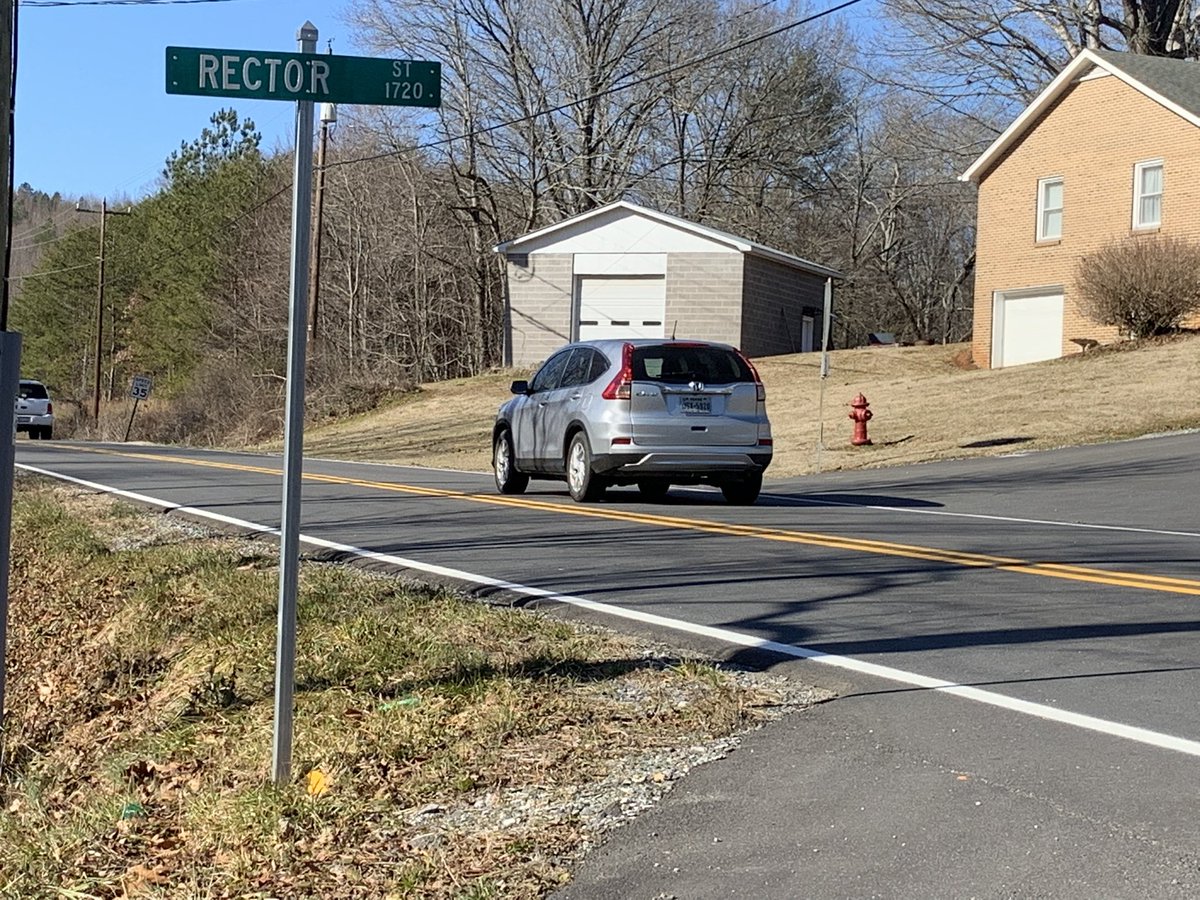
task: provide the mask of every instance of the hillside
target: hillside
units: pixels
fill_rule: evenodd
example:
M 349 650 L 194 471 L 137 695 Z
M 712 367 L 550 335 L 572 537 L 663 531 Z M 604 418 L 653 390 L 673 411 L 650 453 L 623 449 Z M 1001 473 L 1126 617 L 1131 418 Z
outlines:
M 821 417 L 819 353 L 764 358 L 756 362 L 766 386 L 775 439 L 775 459 L 767 480 L 801 475 L 820 470 L 860 468 L 1087 443 L 1200 426 L 1200 335 L 1191 334 L 1002 370 L 967 370 L 954 365 L 966 345 L 833 350 Z M 428 385 L 393 406 L 307 431 L 305 451 L 308 455 L 486 471 L 490 468 L 490 427 L 496 408 L 508 395 L 509 382 L 528 373 L 510 371 Z M 869 426 L 871 447 L 852 448 L 849 402 L 861 390 L 875 415 Z M 821 420 L 824 424 L 824 449 L 817 453 Z

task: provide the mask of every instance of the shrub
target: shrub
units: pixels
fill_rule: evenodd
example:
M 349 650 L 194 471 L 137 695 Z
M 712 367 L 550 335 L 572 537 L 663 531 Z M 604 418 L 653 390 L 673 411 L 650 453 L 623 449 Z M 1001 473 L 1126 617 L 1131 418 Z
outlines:
M 1180 238 L 1155 235 L 1116 241 L 1081 259 L 1076 270 L 1080 309 L 1096 322 L 1119 327 L 1129 337 L 1140 338 L 1177 329 L 1184 318 L 1200 309 L 1200 244 Z

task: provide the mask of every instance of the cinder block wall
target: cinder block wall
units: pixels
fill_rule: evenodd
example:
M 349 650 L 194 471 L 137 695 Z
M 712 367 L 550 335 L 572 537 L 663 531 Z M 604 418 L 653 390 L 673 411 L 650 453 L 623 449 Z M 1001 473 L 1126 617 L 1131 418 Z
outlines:
M 741 335 L 737 343 L 746 354 L 753 357 L 800 352 L 802 337 L 802 315 L 814 316 L 814 343 L 819 346 L 824 297 L 824 280 L 773 260 L 747 255 L 744 265 L 743 302 Z
M 1114 239 L 1131 237 L 1134 164 L 1161 157 L 1165 168 L 1161 232 L 1200 240 L 1200 129 L 1111 76 L 1079 82 L 1039 118 L 1019 143 L 997 162 L 980 184 L 972 352 L 977 366 L 991 367 L 993 292 L 1061 284 L 1064 288 L 1063 355 L 1081 351 L 1071 338 L 1090 338 L 1104 342 L 1116 339 L 1116 329 L 1087 320 L 1075 303 L 1074 271 L 1079 260 Z M 1064 177 L 1062 240 L 1036 242 L 1038 179 L 1060 175 Z
M 555 350 L 571 340 L 571 320 L 573 304 L 573 254 L 531 254 L 510 256 L 506 259 L 511 322 L 512 358 L 514 366 L 527 366 L 541 362 Z
M 723 342 L 735 345 L 739 344 L 741 333 L 743 261 L 741 252 L 735 250 L 725 253 L 672 253 L 667 256 L 665 335 Z

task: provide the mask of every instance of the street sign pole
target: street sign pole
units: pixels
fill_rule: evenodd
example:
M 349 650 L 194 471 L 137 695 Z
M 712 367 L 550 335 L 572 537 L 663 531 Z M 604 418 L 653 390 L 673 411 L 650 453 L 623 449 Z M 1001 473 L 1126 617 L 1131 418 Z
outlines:
M 821 457 L 824 446 L 824 426 L 823 411 L 825 395 L 826 382 L 829 372 L 829 349 L 832 314 L 832 278 L 827 276 L 824 288 L 820 372 L 818 411 L 818 435 L 816 453 L 816 472 L 820 475 L 822 462 Z
M 291 279 L 280 558 L 272 779 L 283 784 L 290 776 L 296 643 L 296 598 L 298 581 L 307 323 L 307 302 L 310 250 L 314 102 L 426 107 L 435 108 L 441 104 L 441 63 L 430 61 L 353 57 L 315 53 L 318 31 L 309 21 L 297 31 L 298 53 L 168 46 L 165 52 L 165 86 L 167 94 L 279 100 L 297 103 L 291 258 Z
M 140 400 L 148 398 L 152 383 L 151 379 L 144 375 L 136 375 L 132 377 L 130 395 L 134 402 L 123 440 L 127 442 L 129 438 Z
M 288 343 L 287 397 L 285 411 L 285 434 L 280 559 L 272 776 L 275 784 L 285 784 L 290 778 L 293 726 L 294 680 L 296 646 L 296 619 L 303 450 L 309 251 L 311 221 L 314 102 L 308 99 L 296 102 L 296 118 L 291 263 L 291 289 Z M 300 53 L 315 53 L 319 31 L 307 20 L 296 34 Z

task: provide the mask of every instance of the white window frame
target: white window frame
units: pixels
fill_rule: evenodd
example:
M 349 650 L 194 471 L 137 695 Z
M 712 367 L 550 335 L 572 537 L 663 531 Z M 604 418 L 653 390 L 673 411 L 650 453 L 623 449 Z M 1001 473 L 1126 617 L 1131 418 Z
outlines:
M 1062 240 L 1062 217 L 1065 207 L 1065 180 L 1062 175 L 1038 179 L 1036 241 L 1042 241 Z M 1047 187 L 1057 183 L 1062 189 L 1062 204 L 1056 209 L 1060 214 L 1059 232 L 1053 235 L 1047 234 L 1045 229 L 1047 212 L 1056 211 L 1046 207 Z
M 1133 179 L 1132 226 L 1133 230 L 1146 230 L 1157 229 L 1161 227 L 1162 213 L 1162 203 L 1165 192 L 1165 166 L 1162 158 L 1140 161 L 1134 165 Z M 1151 222 L 1140 221 L 1141 202 L 1143 198 L 1150 195 L 1141 193 L 1142 177 L 1144 170 L 1157 167 L 1162 170 L 1160 180 L 1162 185 L 1158 194 L 1159 200 L 1159 216 L 1158 220 Z

